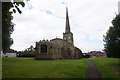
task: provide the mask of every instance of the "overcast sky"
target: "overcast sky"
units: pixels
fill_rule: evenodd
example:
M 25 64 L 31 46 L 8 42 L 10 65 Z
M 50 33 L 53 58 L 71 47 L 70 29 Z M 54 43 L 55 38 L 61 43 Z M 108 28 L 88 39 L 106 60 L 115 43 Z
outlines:
M 13 23 L 15 23 L 14 30 L 12 37 L 14 41 L 14 43 L 11 47 L 11 48 L 19 51 L 27 48 L 31 45 L 35 46 L 35 42 L 37 42 L 40 40 L 46 39 L 50 40 L 57 37 L 58 38 L 63 38 L 63 34 L 65 31 L 65 25 L 66 9 L 66 5 L 68 6 L 69 18 L 70 22 L 71 32 L 73 33 L 74 41 L 74 45 L 82 50 L 82 52 L 86 52 L 96 50 L 100 50 L 100 51 L 104 49 L 103 35 L 105 35 L 105 34 L 111 25 L 112 25 L 111 22 L 115 17 L 115 16 L 118 12 L 118 1 L 120 0 L 31 0 L 27 2 L 26 1 L 26 6 L 23 8 L 20 7 L 22 11 L 22 14 L 17 13 L 13 15 L 14 17 Z

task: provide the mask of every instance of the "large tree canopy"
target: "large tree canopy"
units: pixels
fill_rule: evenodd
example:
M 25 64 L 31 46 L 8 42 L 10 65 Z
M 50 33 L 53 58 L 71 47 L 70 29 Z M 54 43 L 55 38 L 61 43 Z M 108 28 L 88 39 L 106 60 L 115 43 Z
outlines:
M 110 27 L 106 34 L 106 36 L 104 36 L 104 40 L 105 44 L 104 45 L 105 49 L 104 49 L 107 54 L 108 57 L 120 57 L 120 15 L 116 15 L 116 16 L 112 21 L 113 26 Z
M 22 13 L 20 9 L 19 8 L 20 4 L 23 8 L 25 5 L 25 3 L 23 2 L 2 2 L 2 47 L 4 54 L 8 48 L 13 44 L 13 38 L 12 40 L 11 35 L 14 30 L 14 23 L 12 23 L 11 19 L 12 21 L 13 17 L 12 14 L 17 12 L 15 11 L 17 11 L 21 14 Z M 9 10 L 12 9 L 12 11 Z

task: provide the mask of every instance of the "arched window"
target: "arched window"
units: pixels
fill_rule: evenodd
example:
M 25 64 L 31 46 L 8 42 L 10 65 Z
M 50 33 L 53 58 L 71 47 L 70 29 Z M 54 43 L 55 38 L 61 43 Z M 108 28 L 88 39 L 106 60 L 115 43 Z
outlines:
M 47 53 L 47 45 L 43 44 L 42 46 L 41 44 L 41 53 Z

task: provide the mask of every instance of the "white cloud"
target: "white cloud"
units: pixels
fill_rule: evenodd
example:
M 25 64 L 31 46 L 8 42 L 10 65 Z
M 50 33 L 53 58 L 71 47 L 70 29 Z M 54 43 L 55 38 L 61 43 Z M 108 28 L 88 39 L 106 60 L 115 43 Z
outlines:
M 115 12 L 117 13 L 118 10 L 117 9 L 118 0 L 107 0 L 103 1 L 99 0 L 92 0 L 92 2 L 87 0 L 68 0 L 70 1 L 62 0 L 43 0 L 35 1 L 31 0 L 27 2 L 25 7 L 20 9 L 22 9 L 22 14 L 17 14 L 19 13 L 14 14 L 14 18 L 13 22 L 16 24 L 14 28 L 15 29 L 12 35 L 13 39 L 14 39 L 14 43 L 11 48 L 18 50 L 23 50 L 31 45 L 35 45 L 35 42 L 43 39 L 44 38 L 49 40 L 55 38 L 56 36 L 60 38 L 64 37 L 63 36 L 63 32 L 65 31 L 65 27 L 66 5 L 68 6 L 69 12 L 69 16 L 71 28 L 71 30 L 73 33 L 74 38 L 74 42 L 75 46 L 79 47 L 83 52 L 85 52 L 93 50 L 102 50 L 103 48 L 103 33 L 104 35 L 111 24 L 111 22 L 115 16 Z

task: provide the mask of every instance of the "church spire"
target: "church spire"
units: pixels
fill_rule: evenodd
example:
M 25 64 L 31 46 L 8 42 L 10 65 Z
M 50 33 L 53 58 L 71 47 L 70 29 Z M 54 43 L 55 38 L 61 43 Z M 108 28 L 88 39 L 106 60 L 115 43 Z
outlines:
M 70 26 L 68 13 L 68 8 L 66 6 L 66 26 L 65 33 L 69 33 L 70 31 Z
M 66 20 L 65 33 L 63 33 L 63 40 L 67 41 L 68 42 L 73 45 L 74 45 L 73 40 L 73 35 L 71 31 L 70 30 L 70 26 L 68 13 L 68 8 L 66 6 Z

